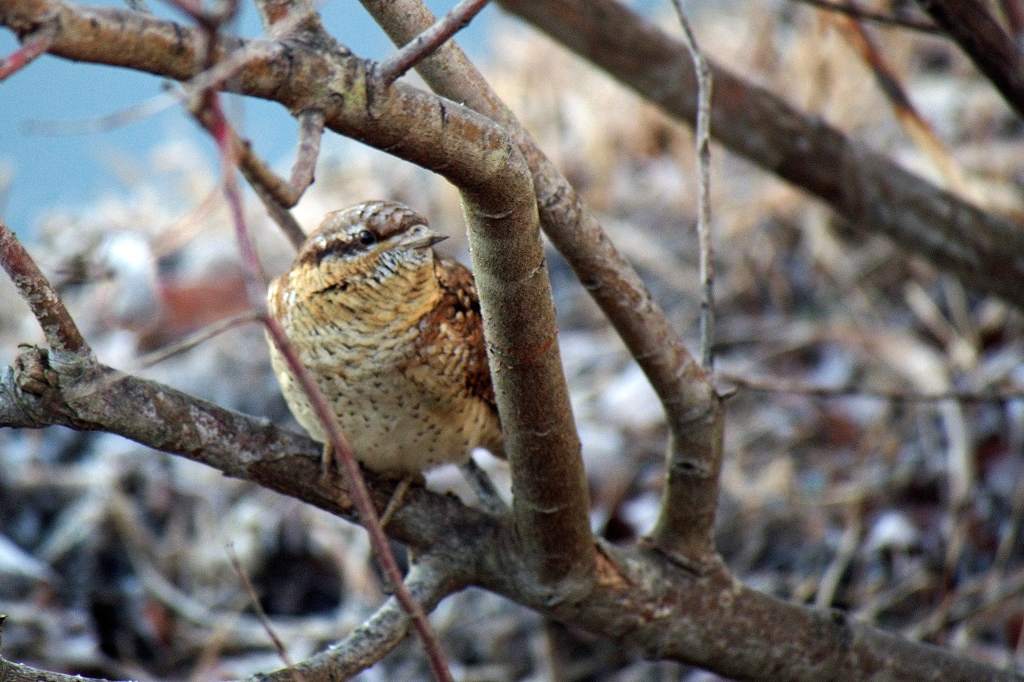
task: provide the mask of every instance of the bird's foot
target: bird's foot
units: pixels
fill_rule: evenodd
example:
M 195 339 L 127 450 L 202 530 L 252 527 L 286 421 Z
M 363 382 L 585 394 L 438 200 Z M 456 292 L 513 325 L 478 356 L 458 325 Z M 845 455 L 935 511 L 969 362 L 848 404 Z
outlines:
M 415 475 L 411 474 L 403 477 L 394 490 L 383 512 L 380 517 L 380 525 L 384 529 L 401 505 L 408 490 L 412 483 L 416 480 L 417 476 L 422 480 L 422 475 Z

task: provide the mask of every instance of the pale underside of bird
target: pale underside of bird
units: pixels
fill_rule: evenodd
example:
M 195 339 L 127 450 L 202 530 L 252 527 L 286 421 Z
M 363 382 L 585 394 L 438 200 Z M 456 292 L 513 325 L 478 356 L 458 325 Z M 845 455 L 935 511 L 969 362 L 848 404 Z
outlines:
M 311 372 L 334 412 L 357 458 L 372 471 L 404 477 L 444 463 L 465 463 L 474 447 L 485 447 L 500 456 L 502 449 L 501 429 L 488 367 L 480 309 L 471 273 L 459 263 L 438 257 L 431 246 L 445 237 L 430 229 L 425 219 L 400 203 L 370 201 L 328 214 L 317 230 L 310 234 L 289 270 L 273 281 L 267 294 L 270 313 L 281 322 L 302 363 Z M 270 343 L 272 364 L 292 414 L 314 439 L 325 442 L 325 433 L 306 396 L 277 349 Z

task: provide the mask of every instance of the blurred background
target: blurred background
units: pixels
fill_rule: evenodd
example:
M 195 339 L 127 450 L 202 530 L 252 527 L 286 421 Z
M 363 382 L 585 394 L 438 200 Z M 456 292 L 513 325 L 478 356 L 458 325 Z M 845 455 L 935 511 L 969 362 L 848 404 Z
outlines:
M 137 173 L 146 174 L 145 158 L 140 156 L 166 141 L 190 142 L 214 160 L 213 145 L 180 107 L 171 107 L 158 114 L 119 123 L 104 124 L 101 119 L 129 109 L 161 94 L 166 88 L 164 82 L 149 75 L 112 67 L 75 63 L 46 55 L 1 85 L 0 98 L 0 212 L 18 232 L 28 230 L 47 213 L 61 207 L 84 207 L 100 197 L 116 197 L 130 191 Z M 266 160 L 286 162 L 294 147 L 294 122 L 281 106 L 257 100 L 244 101 L 231 97 L 236 121 Z M 325 23 L 337 38 L 356 53 L 367 58 L 382 59 L 394 48 L 387 37 L 356 0 L 336 0 L 319 3 Z M 474 19 L 473 29 L 462 33 L 462 45 L 476 57 L 486 54 L 486 38 L 498 11 L 490 6 Z M 263 32 L 253 4 L 242 1 L 234 29 L 240 37 L 257 37 Z M 158 16 L 184 22 L 184 16 L 163 2 L 151 2 L 147 6 Z M 0 55 L 12 52 L 19 45 L 12 32 L 0 31 Z M 426 4 L 438 14 L 447 11 L 454 4 L 445 0 L 429 0 Z M 124 7 L 118 0 L 97 0 L 86 5 Z
M 976 294 L 880 238 L 866 238 L 789 185 L 712 146 L 712 204 L 718 267 L 717 367 L 729 399 L 718 542 L 726 561 L 747 583 L 785 599 L 831 608 L 1000 666 L 1024 670 L 1024 400 L 1013 398 L 976 402 L 895 400 L 874 394 L 957 390 L 1013 393 L 1024 386 L 1022 316 L 997 299 Z M 243 676 L 281 666 L 228 559 L 230 547 L 252 578 L 293 661 L 324 648 L 362 621 L 384 597 L 361 530 L 302 504 L 108 434 L 0 430 L 0 611 L 9 615 L 2 642 L 5 657 L 53 669 L 114 677 L 209 680 Z M 108 114 L 161 92 L 159 79 L 44 57 L 0 86 L 0 153 L 7 163 L 4 213 L 55 282 L 102 361 L 296 430 L 271 375 L 260 329 L 242 326 L 149 369 L 141 367 L 146 355 L 245 307 L 240 271 L 209 140 L 176 110 L 109 132 L 75 136 L 27 135 L 25 121 L 81 121 Z M 950 41 L 917 32 L 867 25 L 865 29 L 938 142 L 938 149 L 914 143 L 837 18 L 791 0 L 697 3 L 691 19 L 709 56 L 933 181 L 953 187 L 989 210 L 1021 219 L 1024 136 L 1020 122 Z M 491 82 L 600 217 L 618 248 L 633 262 L 692 350 L 696 350 L 698 297 L 693 138 L 688 130 L 540 35 L 491 8 L 459 36 Z M 557 253 L 548 249 L 564 358 L 591 488 L 593 530 L 613 542 L 630 542 L 649 529 L 657 509 L 666 432 L 660 406 L 637 366 Z M 714 677 L 674 664 L 645 662 L 634 652 L 544 619 L 498 597 L 470 589 L 445 601 L 433 616 L 459 680 L 708 680 Z M 437 176 L 328 133 L 315 184 L 294 212 L 308 230 L 329 210 L 373 197 L 404 200 L 449 234 L 448 253 L 467 262 L 458 195 Z M 292 158 L 296 126 L 279 108 L 247 100 L 234 111 L 259 151 L 285 173 Z M 324 5 L 328 29 L 362 56 L 381 57 L 390 51 L 384 37 L 353 1 Z M 39 342 L 37 326 L 6 280 L 0 283 L 0 365 L 12 363 L 18 342 Z M 255 200 L 248 200 L 246 215 L 270 274 L 286 268 L 293 252 Z M 408 642 L 360 680 L 425 680 L 427 673 L 417 642 Z M 863 387 L 826 399 L 793 391 L 757 392 L 729 382 L 730 374 L 780 389 L 784 379 L 821 387 Z M 439 469 L 428 484 L 472 499 L 454 470 Z M 644 3 L 643 10 L 672 34 L 680 33 L 667 3 Z M 484 452 L 476 458 L 507 492 L 507 469 Z M 259 32 L 251 13 L 238 29 L 247 36 Z M 905 2 L 878 2 L 880 11 L 906 11 Z M 11 35 L 1 34 L 0 50 L 13 50 Z

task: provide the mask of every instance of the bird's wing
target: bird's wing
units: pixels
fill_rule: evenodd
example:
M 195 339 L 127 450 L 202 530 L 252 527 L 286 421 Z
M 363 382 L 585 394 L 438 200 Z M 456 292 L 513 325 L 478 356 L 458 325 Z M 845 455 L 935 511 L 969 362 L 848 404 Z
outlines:
M 488 365 L 479 301 L 471 272 L 459 262 L 438 258 L 435 264 L 435 271 L 442 293 L 441 301 L 420 321 L 420 347 L 425 361 L 441 375 L 462 374 L 467 394 L 482 401 L 497 415 L 495 396 Z

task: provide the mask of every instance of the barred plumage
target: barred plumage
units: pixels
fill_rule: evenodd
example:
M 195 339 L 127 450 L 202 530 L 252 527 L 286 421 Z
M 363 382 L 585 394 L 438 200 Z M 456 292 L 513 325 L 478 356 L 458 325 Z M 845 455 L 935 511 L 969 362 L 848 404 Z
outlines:
M 375 200 L 329 214 L 303 245 L 290 270 L 273 281 L 268 292 L 269 312 L 280 321 L 303 361 L 327 396 L 358 459 L 373 471 L 402 476 L 448 462 L 464 462 L 478 445 L 501 455 L 501 431 L 487 361 L 479 305 L 471 273 L 461 264 L 437 257 L 431 246 L 444 237 L 430 229 L 425 219 L 404 205 Z M 282 358 L 271 343 L 271 359 L 283 393 L 295 418 L 321 443 L 325 437 L 304 393 L 295 381 Z

